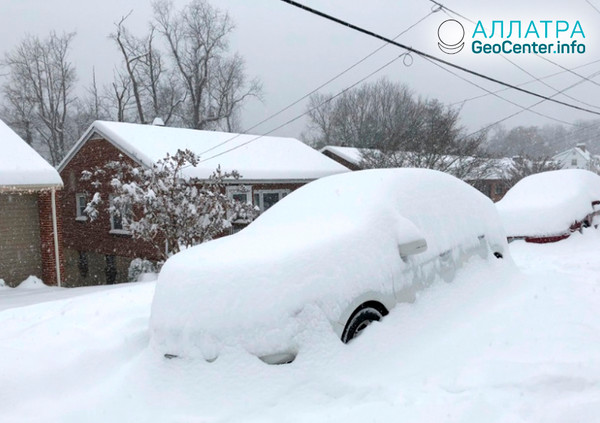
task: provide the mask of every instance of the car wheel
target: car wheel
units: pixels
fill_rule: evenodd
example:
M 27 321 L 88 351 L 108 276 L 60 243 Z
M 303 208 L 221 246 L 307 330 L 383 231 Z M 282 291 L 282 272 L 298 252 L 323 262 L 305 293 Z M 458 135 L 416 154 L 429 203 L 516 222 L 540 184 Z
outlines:
M 362 333 L 362 331 L 374 321 L 380 321 L 383 316 L 388 313 L 385 313 L 372 306 L 365 306 L 356 310 L 349 319 L 347 323 L 341 338 L 342 342 L 347 343 Z

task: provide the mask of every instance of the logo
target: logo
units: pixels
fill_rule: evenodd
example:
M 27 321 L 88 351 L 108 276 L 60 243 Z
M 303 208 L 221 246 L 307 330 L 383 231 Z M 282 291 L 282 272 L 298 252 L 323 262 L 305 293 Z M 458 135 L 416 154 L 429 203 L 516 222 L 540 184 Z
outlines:
M 438 29 L 438 38 L 439 40 L 438 45 L 441 51 L 447 54 L 455 54 L 459 52 L 463 49 L 465 43 L 463 42 L 465 34 L 464 28 L 461 23 L 454 19 L 448 19 L 441 24 Z

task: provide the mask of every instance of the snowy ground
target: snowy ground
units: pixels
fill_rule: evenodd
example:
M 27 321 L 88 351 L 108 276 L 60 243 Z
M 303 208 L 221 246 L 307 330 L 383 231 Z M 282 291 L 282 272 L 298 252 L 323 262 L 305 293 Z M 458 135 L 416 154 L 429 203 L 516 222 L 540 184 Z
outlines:
M 448 422 L 586 422 L 600 422 L 600 231 L 591 230 L 552 245 L 510 244 L 520 272 L 500 263 L 490 265 L 475 263 L 453 283 L 434 286 L 422 295 L 415 304 L 399 306 L 381 323 L 373 325 L 350 345 L 343 345 L 328 331 L 318 327 L 304 333 L 305 345 L 294 364 L 270 367 L 242 351 L 228 351 L 212 364 L 200 361 L 166 360 L 148 348 L 148 320 L 154 284 L 150 282 L 111 287 L 24 290 L 0 289 L 0 422 L 11 422 L 361 422 L 365 421 Z

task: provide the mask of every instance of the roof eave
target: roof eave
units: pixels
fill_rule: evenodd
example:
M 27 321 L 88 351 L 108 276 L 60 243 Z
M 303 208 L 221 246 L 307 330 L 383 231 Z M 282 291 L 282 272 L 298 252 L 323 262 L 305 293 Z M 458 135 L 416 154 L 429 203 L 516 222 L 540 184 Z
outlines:
M 9 184 L 7 185 L 0 185 L 0 192 L 4 193 L 11 192 L 22 192 L 43 191 L 55 189 L 61 189 L 65 186 L 62 184 Z

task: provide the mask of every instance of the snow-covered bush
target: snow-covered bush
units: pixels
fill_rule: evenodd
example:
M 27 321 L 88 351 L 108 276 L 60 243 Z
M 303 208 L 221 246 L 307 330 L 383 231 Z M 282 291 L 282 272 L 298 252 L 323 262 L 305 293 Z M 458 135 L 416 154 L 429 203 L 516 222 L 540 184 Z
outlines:
M 218 167 L 207 181 L 190 180 L 183 177 L 180 170 L 199 164 L 200 157 L 189 150 L 179 150 L 173 155 L 167 154 L 165 158 L 157 161 L 151 168 L 134 165 L 124 160 L 109 162 L 105 166 L 89 171 L 82 172 L 82 181 L 90 181 L 94 189 L 99 189 L 103 183 L 99 180 L 109 181 L 112 196 L 108 202 L 96 191 L 85 210 L 92 221 L 97 218 L 103 203 L 108 212 L 121 218 L 123 225 L 135 239 L 147 241 L 155 247 L 158 256 L 165 259 L 185 248 L 208 241 L 221 234 L 230 227 L 232 222 L 237 220 L 252 221 L 258 214 L 258 210 L 249 203 L 240 203 L 228 197 L 225 192 L 225 179 L 237 179 L 241 176 L 236 172 L 224 173 Z
M 138 281 L 139 276 L 143 274 L 152 273 L 158 273 L 159 267 L 149 260 L 140 258 L 135 258 L 137 259 L 132 260 L 129 266 L 128 273 L 128 279 L 130 282 L 134 282 Z

